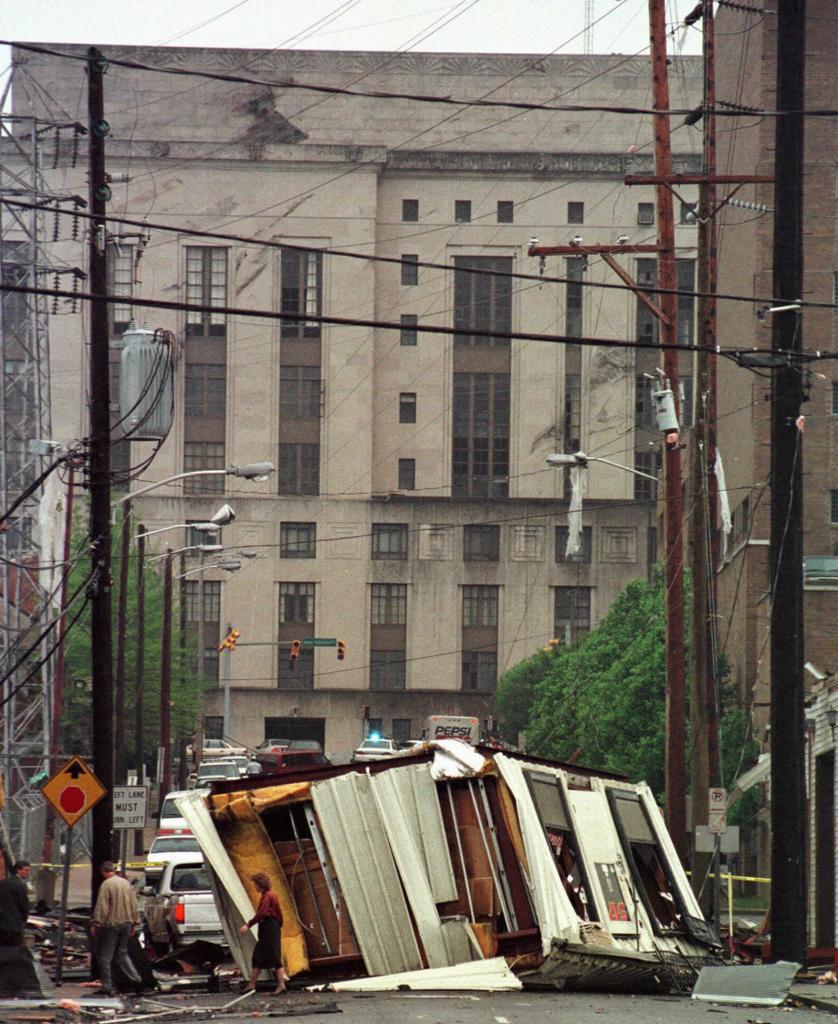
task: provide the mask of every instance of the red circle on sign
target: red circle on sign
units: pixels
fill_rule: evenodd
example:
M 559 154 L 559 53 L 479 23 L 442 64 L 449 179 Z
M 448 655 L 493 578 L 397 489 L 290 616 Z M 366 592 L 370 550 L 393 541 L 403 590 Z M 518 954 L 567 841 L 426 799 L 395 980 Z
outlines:
M 61 793 L 59 797 L 59 803 L 62 810 L 69 814 L 73 814 L 77 813 L 84 807 L 85 801 L 85 796 L 84 792 L 80 787 L 71 785 L 66 787 Z

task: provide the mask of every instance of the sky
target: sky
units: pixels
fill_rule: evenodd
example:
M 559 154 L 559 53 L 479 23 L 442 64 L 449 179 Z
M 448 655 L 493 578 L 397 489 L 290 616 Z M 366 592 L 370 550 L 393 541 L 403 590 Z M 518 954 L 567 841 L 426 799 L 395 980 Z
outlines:
M 212 47 L 389 50 L 519 53 L 584 53 L 584 0 L 397 0 L 230 0 L 132 0 L 2 0 L 0 7 L 0 38 L 25 41 Z M 648 46 L 648 0 L 593 0 L 593 53 L 635 53 Z M 687 53 L 700 53 L 700 32 L 694 28 L 675 33 L 671 48 Z M 667 0 L 668 21 L 675 24 L 695 5 L 695 0 Z M 9 48 L 0 46 L 0 72 L 5 73 L 9 63 Z

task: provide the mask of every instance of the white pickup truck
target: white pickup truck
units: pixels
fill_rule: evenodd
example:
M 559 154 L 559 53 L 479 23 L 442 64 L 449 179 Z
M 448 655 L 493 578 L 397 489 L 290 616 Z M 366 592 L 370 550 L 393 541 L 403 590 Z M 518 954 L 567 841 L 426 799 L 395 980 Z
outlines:
M 226 942 L 201 854 L 196 854 L 187 862 L 181 853 L 176 859 L 166 863 L 158 880 L 142 889 L 146 899 L 144 911 L 146 940 L 161 954 L 172 952 L 184 945 L 199 939 L 222 944 Z

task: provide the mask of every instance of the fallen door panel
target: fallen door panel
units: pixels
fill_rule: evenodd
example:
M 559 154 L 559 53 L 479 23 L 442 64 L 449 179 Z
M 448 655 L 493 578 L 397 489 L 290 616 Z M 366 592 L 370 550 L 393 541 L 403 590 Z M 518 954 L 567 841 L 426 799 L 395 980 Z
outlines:
M 336 991 L 394 991 L 398 990 L 463 991 L 500 991 L 521 990 L 522 984 L 512 972 L 502 956 L 491 959 L 456 965 L 451 967 L 399 973 L 386 977 L 368 978 L 336 983 L 331 987 Z
M 418 947 L 396 867 L 377 805 L 373 797 L 369 776 L 349 774 L 312 785 L 313 803 L 350 916 L 355 934 L 368 972 L 375 975 L 420 969 L 422 965 Z

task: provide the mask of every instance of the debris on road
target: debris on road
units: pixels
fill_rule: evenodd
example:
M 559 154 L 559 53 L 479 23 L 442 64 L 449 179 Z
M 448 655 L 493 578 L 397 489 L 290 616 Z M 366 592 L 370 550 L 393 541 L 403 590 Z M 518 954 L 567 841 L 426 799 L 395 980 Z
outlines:
M 785 1001 L 801 965 L 785 961 L 779 961 L 773 964 L 721 966 L 706 966 L 700 972 L 692 993 L 693 1000 L 725 1004 L 779 1006 Z

